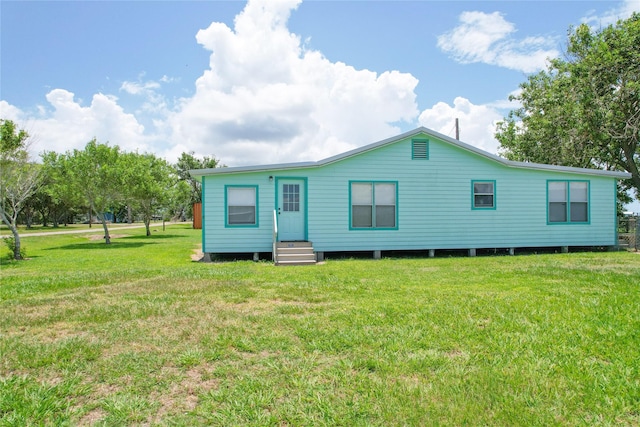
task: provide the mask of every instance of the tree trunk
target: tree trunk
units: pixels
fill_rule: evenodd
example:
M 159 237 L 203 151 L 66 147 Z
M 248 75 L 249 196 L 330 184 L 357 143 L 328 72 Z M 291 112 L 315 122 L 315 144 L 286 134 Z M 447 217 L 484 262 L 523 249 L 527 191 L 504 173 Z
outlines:
M 111 242 L 108 228 L 106 218 L 104 215 L 100 215 L 99 218 L 101 218 L 102 223 L 104 231 L 104 236 L 105 242 L 106 244 L 110 244 Z
M 14 237 L 14 242 L 15 244 L 13 250 L 13 256 L 15 260 L 23 260 L 23 258 L 21 252 L 21 246 L 20 237 L 17 228 L 14 224 L 8 224 L 11 231 Z
M 2 220 L 9 228 L 13 235 L 15 246 L 14 244 L 13 251 L 13 258 L 16 260 L 22 260 L 23 258 L 21 254 L 21 247 L 20 238 L 17 227 L 16 218 L 7 216 L 4 211 L 0 211 L 0 216 Z
M 150 228 L 150 218 L 145 217 L 144 220 L 146 231 L 146 235 L 147 237 L 151 235 Z
M 33 218 L 33 211 L 30 207 L 26 207 L 23 212 L 25 216 L 26 227 L 27 229 L 31 229 L 32 228 Z
M 39 212 L 41 214 L 42 218 L 42 223 L 43 227 L 48 227 L 49 213 L 46 209 Z
M 127 220 L 129 224 L 132 224 L 133 222 L 133 218 L 132 209 L 130 205 L 128 205 L 127 208 Z

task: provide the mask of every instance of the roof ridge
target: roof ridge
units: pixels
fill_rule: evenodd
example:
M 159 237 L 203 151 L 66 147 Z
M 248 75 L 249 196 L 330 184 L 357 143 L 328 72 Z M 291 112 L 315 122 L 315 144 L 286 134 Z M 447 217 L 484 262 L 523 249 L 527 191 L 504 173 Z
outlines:
M 408 138 L 416 135 L 425 134 L 441 140 L 445 142 L 502 164 L 509 167 L 552 171 L 614 177 L 623 179 L 630 178 L 631 174 L 625 172 L 573 167 L 538 163 L 513 161 L 488 152 L 479 148 L 455 139 L 428 128 L 421 126 L 412 130 L 332 156 L 316 161 L 258 165 L 203 169 L 189 170 L 190 175 L 196 178 L 214 174 L 239 173 L 248 172 L 307 168 L 320 167 L 358 155 Z

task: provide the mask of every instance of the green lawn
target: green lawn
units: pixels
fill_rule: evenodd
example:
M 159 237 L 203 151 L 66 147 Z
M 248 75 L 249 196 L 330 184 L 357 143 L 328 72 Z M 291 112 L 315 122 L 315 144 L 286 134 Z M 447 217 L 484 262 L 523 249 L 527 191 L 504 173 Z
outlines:
M 479 257 L 328 260 L 323 266 L 275 267 L 271 263 L 247 261 L 207 264 L 191 261 L 201 233 L 188 225 L 154 226 L 151 238 L 144 237 L 144 229 L 120 230 L 110 246 L 85 234 L 23 238 L 30 261 L 8 262 L 4 246 L 0 278 L 0 425 L 494 425 L 640 425 L 640 254 L 624 252 Z
M 29 228 L 23 225 L 18 226 L 18 230 L 21 236 L 45 232 L 66 232 L 71 231 L 102 232 L 103 228 L 102 223 L 94 223 L 90 224 L 75 223 L 77 224 L 60 225 L 55 228 L 50 224 L 44 228 L 40 223 Z M 121 228 L 138 227 L 144 227 L 144 222 L 136 222 L 131 224 L 125 223 L 113 223 L 107 224 L 110 232 L 116 231 Z M 0 236 L 11 236 L 12 234 L 9 228 L 4 223 L 0 223 Z M 162 228 L 162 221 L 151 222 L 151 226 Z

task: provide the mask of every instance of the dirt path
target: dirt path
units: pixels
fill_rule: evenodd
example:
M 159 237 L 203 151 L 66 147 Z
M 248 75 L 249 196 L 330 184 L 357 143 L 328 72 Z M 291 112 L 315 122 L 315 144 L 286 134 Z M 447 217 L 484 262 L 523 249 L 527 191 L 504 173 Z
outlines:
M 22 238 L 53 235 L 70 234 L 103 233 L 104 231 L 102 224 L 93 224 L 92 228 L 67 230 L 28 233 L 20 234 L 20 238 Z M 145 228 L 145 224 L 125 225 L 110 224 L 108 227 L 110 233 L 116 231 L 127 229 Z M 9 237 L 13 235 L 7 230 L 2 230 L 1 238 Z M 150 227 L 162 226 L 162 222 L 158 223 L 150 223 Z M 173 223 L 165 222 L 165 225 L 175 224 Z

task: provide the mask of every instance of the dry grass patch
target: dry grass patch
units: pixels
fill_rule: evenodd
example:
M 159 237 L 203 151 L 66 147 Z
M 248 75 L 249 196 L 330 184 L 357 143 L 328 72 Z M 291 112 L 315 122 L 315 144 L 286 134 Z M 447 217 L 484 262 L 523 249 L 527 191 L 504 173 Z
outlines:
M 191 261 L 201 233 L 186 227 L 147 240 L 143 229 L 109 248 L 84 237 L 32 237 L 32 261 L 12 264 L 0 271 L 0 425 L 461 425 L 638 425 L 638 354 L 640 258 L 624 253 L 595 253 L 520 256 L 326 261 L 324 266 L 275 268 L 270 263 L 232 262 L 208 264 Z
M 107 416 L 107 412 L 101 408 L 96 408 L 89 411 L 80 418 L 77 422 L 77 426 L 81 427 L 90 426 L 94 426 L 98 424 L 98 422 L 103 420 Z
M 193 411 L 196 407 L 199 401 L 199 396 L 212 390 L 219 386 L 219 380 L 211 377 L 211 373 L 215 368 L 211 365 L 206 363 L 195 368 L 189 369 L 185 372 L 176 368 L 170 367 L 164 367 L 158 376 L 174 378 L 168 391 L 162 392 L 155 392 L 151 394 L 151 399 L 159 403 L 159 408 L 150 421 L 151 424 L 160 423 L 168 415 L 175 415 Z
M 193 253 L 191 256 L 191 260 L 197 262 L 201 261 L 203 259 L 204 255 L 204 253 L 202 251 L 202 244 L 198 244 L 197 247 L 198 248 L 193 249 Z

